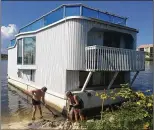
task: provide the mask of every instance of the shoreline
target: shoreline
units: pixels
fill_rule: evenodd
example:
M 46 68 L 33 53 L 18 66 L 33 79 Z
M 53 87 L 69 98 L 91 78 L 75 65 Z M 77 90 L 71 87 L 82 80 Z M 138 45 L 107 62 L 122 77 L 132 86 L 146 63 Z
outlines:
M 64 119 L 60 118 L 55 120 L 53 117 L 51 121 L 51 118 L 50 120 L 46 119 L 41 119 L 33 121 L 24 120 L 20 122 L 16 122 L 8 124 L 2 124 L 1 128 L 4 129 L 28 129 L 26 130 L 31 129 L 53 129 L 62 130 L 66 129 L 67 130 L 76 129 L 80 129 L 80 130 L 84 128 L 81 128 L 80 124 L 75 122 L 75 123 L 72 122 L 66 119 Z

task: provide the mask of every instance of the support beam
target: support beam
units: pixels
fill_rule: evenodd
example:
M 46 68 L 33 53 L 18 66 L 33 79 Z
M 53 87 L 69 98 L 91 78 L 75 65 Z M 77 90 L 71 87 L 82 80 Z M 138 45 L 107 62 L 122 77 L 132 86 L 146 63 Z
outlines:
M 132 80 L 130 84 L 130 88 L 131 87 L 136 78 L 139 73 L 139 71 L 137 71 Z
M 107 88 L 107 89 L 111 89 L 110 88 L 115 80 L 119 72 L 118 71 L 116 72 L 115 73 L 110 83 Z
M 90 71 L 85 82 L 81 91 L 82 93 L 84 91 L 91 77 L 93 72 L 91 71 Z

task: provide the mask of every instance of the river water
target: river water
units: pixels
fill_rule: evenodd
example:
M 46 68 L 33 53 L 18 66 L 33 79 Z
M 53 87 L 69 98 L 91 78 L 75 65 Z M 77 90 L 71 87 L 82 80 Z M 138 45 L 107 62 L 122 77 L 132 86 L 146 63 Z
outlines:
M 11 128 L 13 127 L 9 124 L 15 124 L 16 127 L 18 123 L 19 125 L 18 129 L 19 127 L 23 125 L 19 123 L 21 123 L 29 121 L 31 121 L 31 117 L 32 109 L 31 99 L 25 94 L 20 91 L 12 86 L 8 84 L 7 79 L 7 61 L 5 60 L 4 59 L 1 63 L 1 72 L 2 70 L 1 76 L 0 74 L 2 80 L 1 81 L 1 87 L 2 85 L 1 92 L 1 113 L 2 129 L 6 129 Z M 49 110 L 42 106 L 43 115 L 45 119 L 50 119 L 53 117 L 50 111 Z M 40 116 L 38 110 L 36 113 L 36 119 L 39 119 Z M 17 127 L 14 128 L 17 129 Z
M 3 60 L 1 63 L 1 70 L 2 72 L 0 76 L 1 76 L 2 82 L 1 80 L 2 85 L 1 94 L 1 117 L 2 125 L 9 125 L 9 123 L 18 122 L 20 122 L 24 120 L 30 120 L 31 118 L 32 106 L 27 95 L 24 94 L 7 83 L 7 60 Z M 133 85 L 133 89 L 135 90 L 139 90 L 143 91 L 150 90 L 152 91 L 152 80 L 153 74 L 152 72 L 153 62 L 147 62 L 145 63 L 146 67 L 145 71 L 139 73 L 139 74 Z M 51 117 L 51 113 L 47 110 L 44 107 L 43 109 L 43 113 L 45 118 L 49 118 Z M 39 113 L 36 113 L 36 117 L 39 117 Z M 133 76 L 134 74 L 135 73 L 130 74 Z

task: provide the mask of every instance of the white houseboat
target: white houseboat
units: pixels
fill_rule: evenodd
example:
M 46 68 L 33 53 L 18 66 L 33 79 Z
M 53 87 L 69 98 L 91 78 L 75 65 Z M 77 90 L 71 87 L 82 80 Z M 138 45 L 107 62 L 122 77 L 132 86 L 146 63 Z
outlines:
M 95 96 L 95 92 L 100 92 L 105 89 L 108 91 L 113 88 L 119 88 L 120 84 L 128 83 L 132 84 L 139 71 L 144 71 L 145 67 L 144 62 L 144 52 L 136 51 L 137 34 L 138 32 L 136 29 L 126 26 L 127 18 L 123 17 L 96 9 L 90 8 L 81 4 L 69 5 L 63 5 L 37 19 L 20 29 L 18 34 L 15 37 L 15 39 L 11 40 L 8 50 L 8 82 L 24 91 L 28 91 L 35 88 L 39 88 L 46 86 L 48 89 L 46 96 L 46 100 L 52 104 L 57 110 L 63 110 L 66 105 L 66 101 L 65 92 L 69 90 L 81 96 L 84 101 L 85 108 L 92 108 L 101 106 L 101 99 Z M 131 82 L 130 80 L 130 72 L 136 72 Z M 90 96 L 87 92 L 92 94 Z

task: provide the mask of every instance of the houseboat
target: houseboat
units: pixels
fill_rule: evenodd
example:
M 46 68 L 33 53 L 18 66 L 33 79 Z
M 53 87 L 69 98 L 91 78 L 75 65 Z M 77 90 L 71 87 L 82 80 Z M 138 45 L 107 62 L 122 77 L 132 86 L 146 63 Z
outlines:
M 126 17 L 122 17 L 117 15 L 91 8 L 81 4 L 64 4 L 23 27 L 11 42 L 8 48 L 8 82 L 13 85 L 24 91 L 29 91 L 35 88 L 39 88 L 46 86 L 48 89 L 45 99 L 54 107 L 61 112 L 65 107 L 67 103 L 65 95 L 66 91 L 71 91 L 77 94 L 83 99 L 85 108 L 93 108 L 101 106 L 101 99 L 95 96 L 96 92 L 101 92 L 105 89 L 107 92 L 114 88 L 119 89 L 120 84 L 128 83 L 132 84 L 139 72 L 145 70 L 145 57 L 143 52 L 136 50 L 137 35 L 138 31 L 137 29 L 131 28 L 126 25 L 127 19 Z M 132 81 L 130 78 L 130 72 L 136 72 Z

